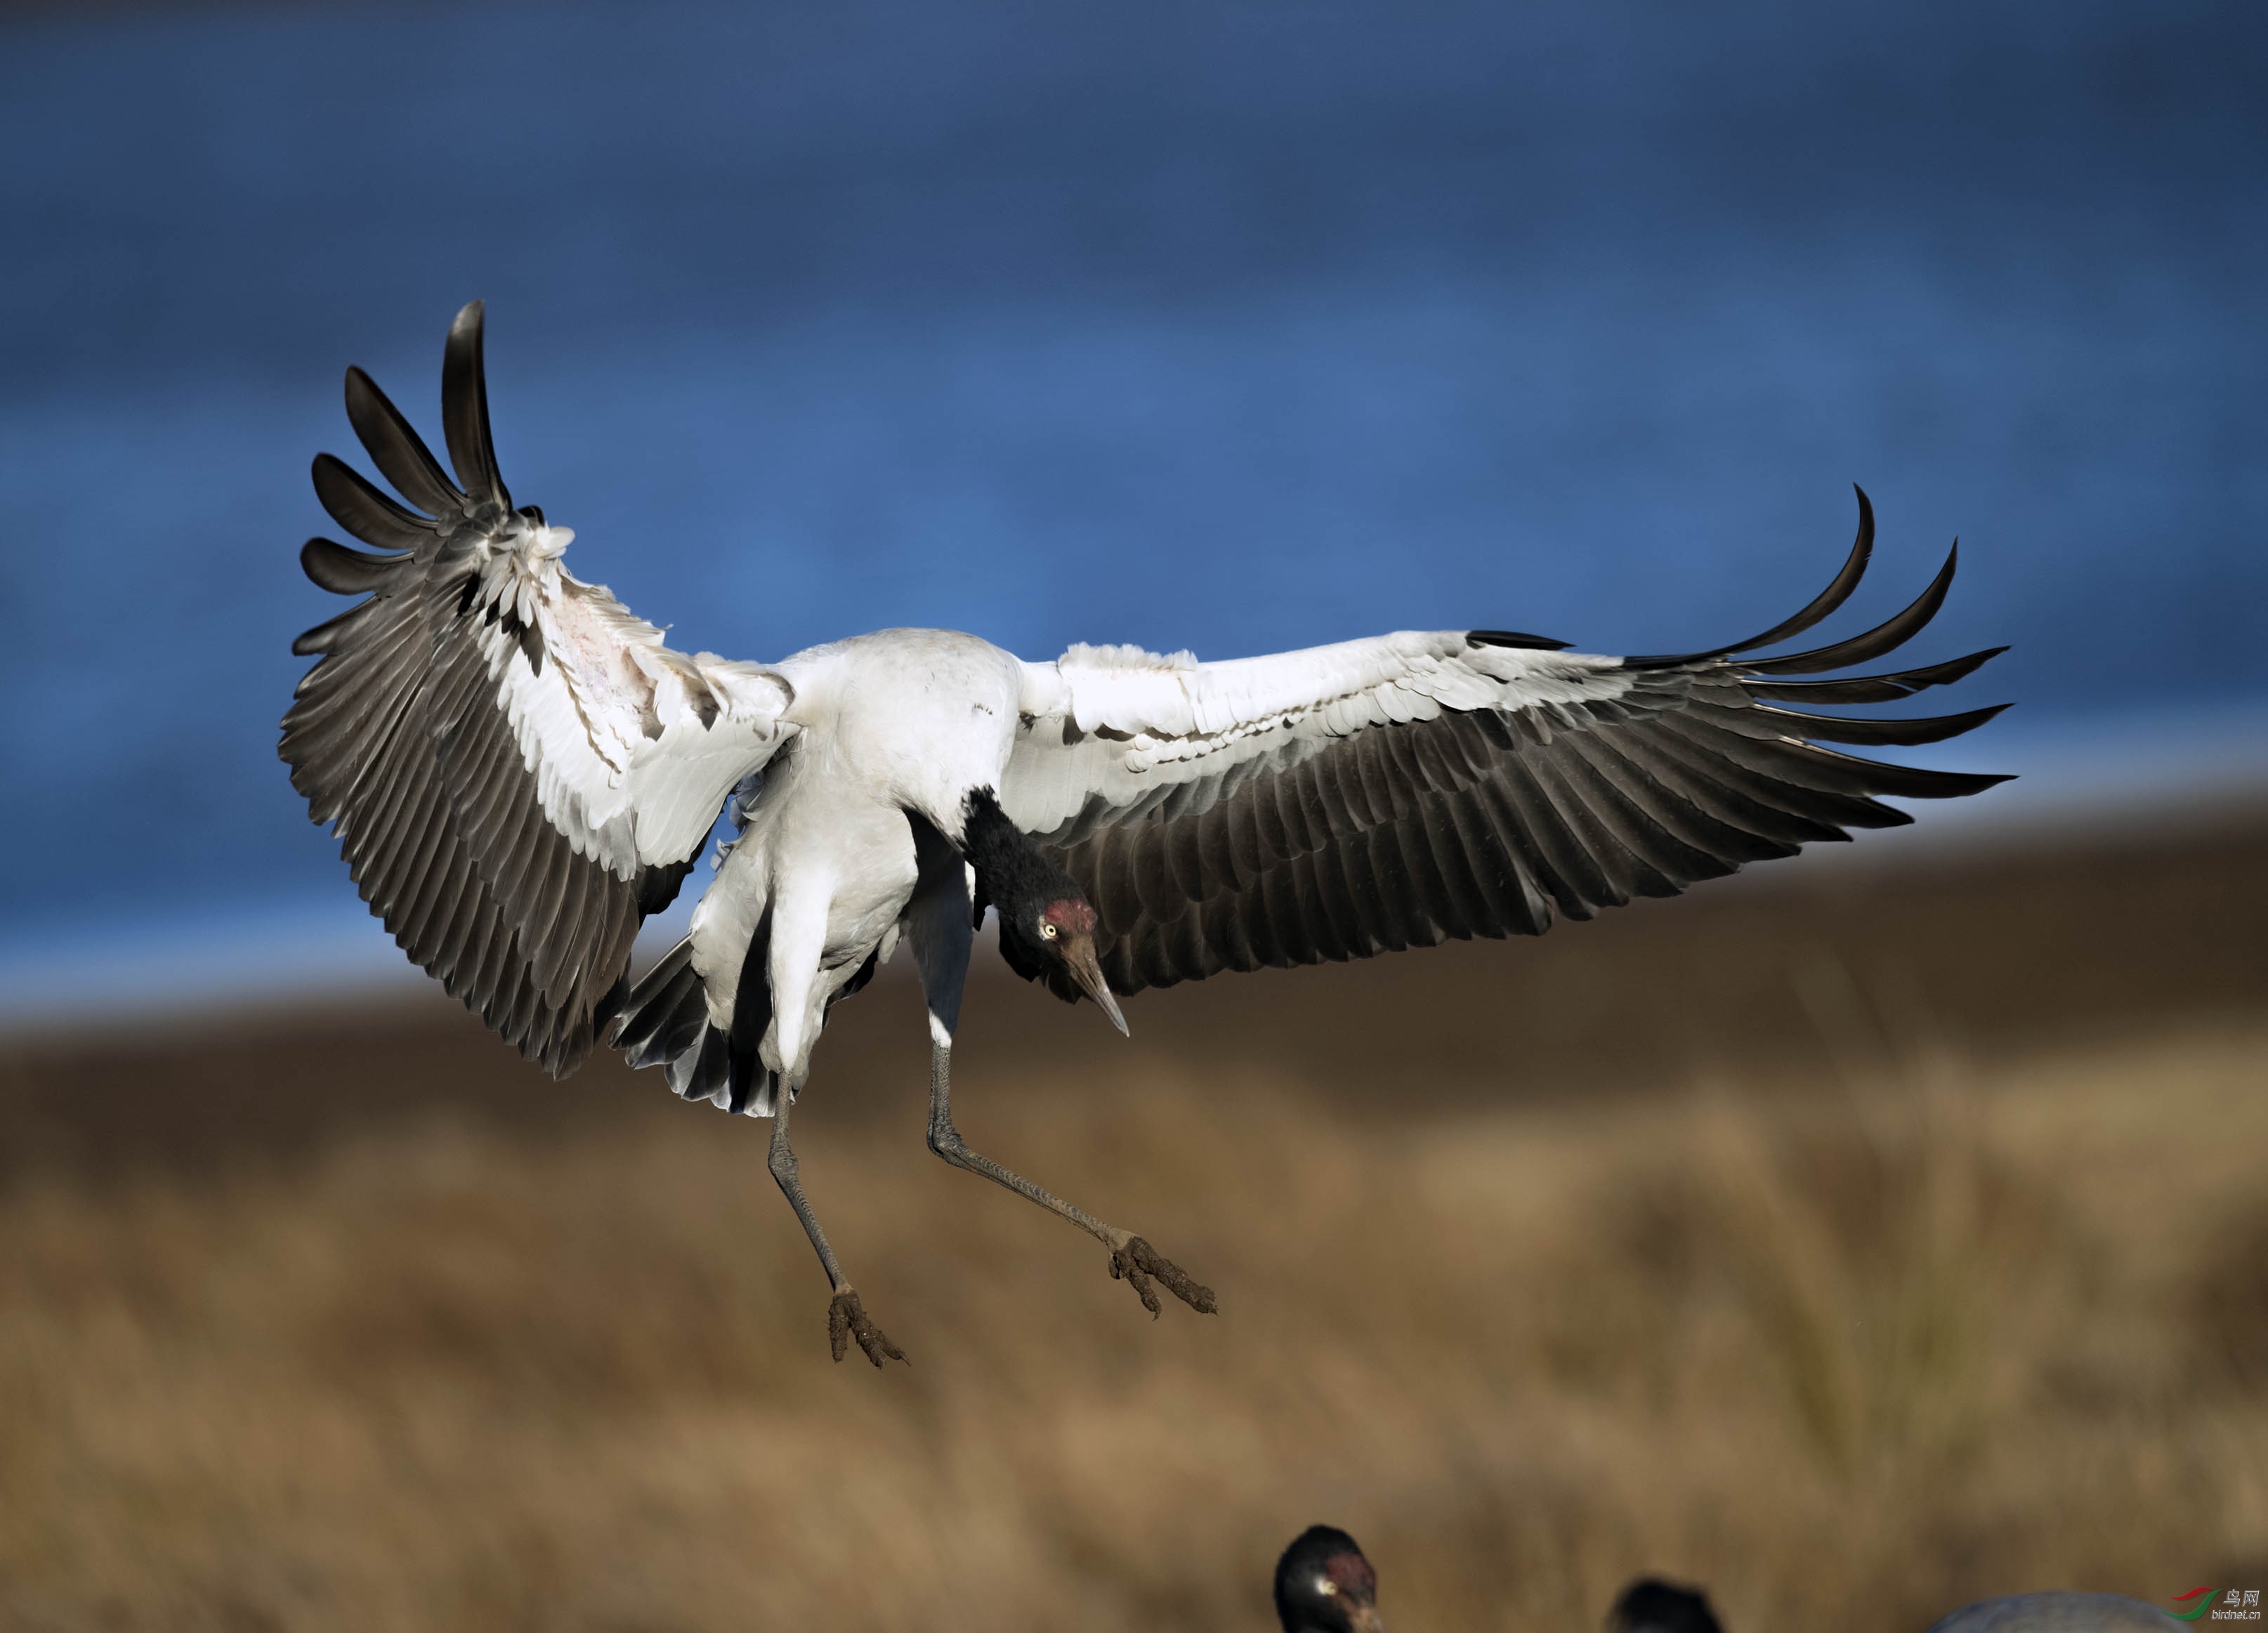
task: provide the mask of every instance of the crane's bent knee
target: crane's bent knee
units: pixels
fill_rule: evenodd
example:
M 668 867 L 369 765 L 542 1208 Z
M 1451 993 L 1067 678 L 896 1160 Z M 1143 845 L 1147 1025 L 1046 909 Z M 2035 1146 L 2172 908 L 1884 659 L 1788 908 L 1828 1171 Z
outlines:
M 799 1165 L 792 1148 L 785 1140 L 776 1138 L 771 1143 L 767 1166 L 776 1181 L 784 1187 L 792 1187 L 799 1179 Z

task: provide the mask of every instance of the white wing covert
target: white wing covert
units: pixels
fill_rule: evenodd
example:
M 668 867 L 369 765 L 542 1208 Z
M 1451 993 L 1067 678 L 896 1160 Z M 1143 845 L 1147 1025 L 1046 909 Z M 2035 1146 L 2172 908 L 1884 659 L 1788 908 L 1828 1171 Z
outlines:
M 572 532 L 547 526 L 535 506 L 515 510 L 496 467 L 485 398 L 479 302 L 458 314 L 445 352 L 443 408 L 454 484 L 403 417 L 359 369 L 346 376 L 347 413 L 372 463 L 416 510 L 399 504 L 328 453 L 314 460 L 313 485 L 329 515 L 381 556 L 315 538 L 301 552 L 304 570 L 323 589 L 369 598 L 294 642 L 295 653 L 321 657 L 298 686 L 279 748 L 316 823 L 333 822 L 362 894 L 410 956 L 529 1057 L 560 1073 L 576 1064 L 613 1010 L 640 920 L 673 899 L 734 783 L 765 763 L 784 739 L 789 683 L 762 666 L 675 651 L 602 587 L 577 581 L 558 560 Z
M 1647 658 L 1585 656 L 1544 638 L 1499 630 L 1402 633 L 1264 658 L 1209 664 L 1116 647 L 1074 647 L 1053 665 L 1027 665 L 1022 724 L 1001 791 L 1003 806 L 1022 828 L 1054 849 L 1101 916 L 1103 971 L 1121 994 L 1234 970 L 1344 960 L 1451 939 L 1542 933 L 1557 914 L 1580 919 L 1637 895 L 1665 895 L 1809 842 L 1912 820 L 1874 798 L 1971 794 L 2004 779 L 1875 762 L 1820 747 L 1824 742 L 1915 746 L 1980 726 L 1998 708 L 1927 719 L 1875 719 L 1805 714 L 1773 703 L 1878 703 L 1962 678 L 2004 648 L 1895 674 L 1798 683 L 1779 679 L 1860 663 L 1898 647 L 1933 617 L 1950 586 L 1958 550 L 1918 600 L 1876 629 L 1818 651 L 1756 659 L 1738 656 L 1799 635 L 1839 607 L 1863 577 L 1874 535 L 1871 504 L 1860 491 L 1859 536 L 1836 579 L 1802 611 L 1760 636 L 1709 651 Z

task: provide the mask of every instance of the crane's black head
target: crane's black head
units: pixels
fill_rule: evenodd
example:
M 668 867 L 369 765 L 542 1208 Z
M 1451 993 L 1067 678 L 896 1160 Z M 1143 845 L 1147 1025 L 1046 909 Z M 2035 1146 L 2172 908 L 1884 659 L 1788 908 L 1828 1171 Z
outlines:
M 1280 1557 L 1275 1572 L 1274 1601 L 1284 1633 L 1384 1633 L 1376 1608 L 1376 1573 L 1351 1536 L 1336 1527 L 1313 1526 L 1294 1540 Z
M 989 903 L 998 909 L 1002 957 L 1025 979 L 1041 981 L 1058 997 L 1074 1003 L 1083 995 L 1094 1002 L 1123 1034 L 1129 1032 L 1125 1019 L 1101 971 L 1096 938 L 1100 920 L 1093 906 L 1053 855 L 1016 828 L 989 790 L 977 790 L 966 798 L 962 851 L 978 878 L 977 914 Z
M 1616 1604 L 1608 1620 L 1609 1633 L 1723 1633 L 1705 1593 L 1647 1577 L 1631 1583 Z

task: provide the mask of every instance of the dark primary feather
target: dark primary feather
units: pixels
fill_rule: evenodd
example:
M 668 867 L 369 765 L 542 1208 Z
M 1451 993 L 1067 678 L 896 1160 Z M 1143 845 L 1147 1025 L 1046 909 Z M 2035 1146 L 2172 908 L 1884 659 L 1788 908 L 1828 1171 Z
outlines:
M 350 425 L 374 464 L 409 505 L 437 518 L 446 518 L 463 510 L 467 497 L 455 489 L 417 434 L 364 371 L 350 366 L 345 375 L 345 404 Z M 335 510 L 330 513 L 351 530 L 354 523 Z
M 388 550 L 413 552 L 430 541 L 433 523 L 401 506 L 335 456 L 320 452 L 314 460 L 312 475 L 318 497 L 325 511 L 357 538 Z
M 1749 679 L 1743 681 L 1744 688 L 1756 699 L 1819 704 L 1855 704 L 1895 701 L 1930 687 L 1955 683 L 2008 649 L 2002 645 L 1941 663 L 1892 674 L 1821 681 L 1770 681 Z
M 489 420 L 485 389 L 482 335 L 484 309 L 482 302 L 469 302 L 453 320 L 445 353 L 443 401 L 446 439 L 460 486 L 477 503 L 486 502 L 504 511 L 512 509 L 511 500 L 497 468 Z
M 307 576 L 328 591 L 371 598 L 296 640 L 294 652 L 319 656 L 284 718 L 280 751 L 316 822 L 333 822 L 360 892 L 409 955 L 529 1058 L 560 1074 L 578 1063 L 622 998 L 618 988 L 641 917 L 667 904 L 690 864 L 646 868 L 625 880 L 583 856 L 543 817 L 534 781 L 501 710 L 475 636 L 482 613 L 470 603 L 479 541 L 510 519 L 510 499 L 495 468 L 481 364 L 481 314 L 476 302 L 453 326 L 445 360 L 445 422 L 453 458 L 471 494 L 459 491 L 404 418 L 359 369 L 347 372 L 348 416 L 375 466 L 423 516 L 390 498 L 329 454 L 316 459 L 313 480 L 323 507 L 357 540 L 395 554 L 374 555 L 318 539 L 301 553 Z
M 1854 484 L 1860 515 L 1853 546 L 1833 580 L 1802 609 L 1758 636 L 1705 651 L 1680 655 L 1626 658 L 1623 663 L 1631 668 L 1680 666 L 1771 645 L 1808 630 L 1841 607 L 1859 584 L 1869 563 L 1875 536 L 1875 523 L 1870 498 Z
M 396 587 L 405 559 L 401 556 L 379 556 L 350 548 L 326 539 L 310 539 L 301 551 L 301 564 L 307 577 L 323 589 L 342 595 L 367 594 Z
M 1756 674 L 1773 675 L 1822 673 L 1870 660 L 1899 647 L 1927 624 L 1940 607 L 1957 569 L 1958 546 L 1956 541 L 1933 581 L 1912 604 L 1876 628 L 1833 645 L 1788 656 L 1751 662 L 1742 666 Z
M 1896 674 L 1807 683 L 1765 678 L 1834 668 L 1891 651 L 1926 625 L 1941 605 L 1955 566 L 1952 557 L 1919 600 L 1874 629 L 1813 652 L 1756 660 L 1737 654 L 1800 634 L 1841 607 L 1856 586 L 1872 552 L 1874 513 L 1863 493 L 1858 540 L 1834 580 L 1800 613 L 1752 641 L 1708 652 L 1622 660 L 1634 688 L 1615 701 L 1461 712 L 1359 731 L 1288 769 L 1240 769 L 1216 784 L 1192 784 L 1059 850 L 1064 866 L 1100 913 L 1102 969 L 1120 994 L 1239 970 L 1342 960 L 1454 939 L 1542 933 L 1557 916 L 1581 919 L 1638 896 L 1663 896 L 1804 845 L 1912 820 L 1877 797 L 1944 798 L 1975 793 L 2005 778 L 1888 764 L 1843 754 L 1822 744 L 1919 745 L 1980 726 L 1998 708 L 1911 720 L 1816 715 L 1762 702 L 1835 704 L 1885 701 L 1962 678 L 1995 654 L 1992 651 Z

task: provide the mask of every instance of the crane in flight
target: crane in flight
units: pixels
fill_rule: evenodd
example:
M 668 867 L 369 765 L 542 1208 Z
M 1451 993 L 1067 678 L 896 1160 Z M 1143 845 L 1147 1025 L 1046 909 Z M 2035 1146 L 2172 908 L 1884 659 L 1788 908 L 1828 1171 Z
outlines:
M 300 554 L 308 577 L 357 603 L 293 643 L 313 664 L 284 719 L 280 752 L 316 823 L 333 825 L 360 894 L 410 957 L 526 1056 L 560 1076 L 601 1043 L 662 1071 L 678 1095 L 773 1121 L 768 1161 L 828 1276 L 831 1350 L 903 1359 L 867 1314 L 803 1192 L 789 1122 L 826 1017 L 904 942 L 920 974 L 932 1039 L 928 1144 L 946 1162 L 995 1181 L 1094 1235 L 1154 1317 L 1160 1287 L 1207 1313 L 1215 1297 L 1139 1236 L 1104 1223 L 966 1145 L 952 1120 L 949 1063 L 975 927 L 989 903 L 1010 967 L 1126 1030 L 1119 997 L 1229 971 L 1342 960 L 1454 939 L 1526 934 L 1867 828 L 1911 820 L 1878 798 L 1967 796 L 2004 779 L 1886 764 L 1822 746 L 1930 744 L 1981 725 L 1996 708 L 1924 719 L 1816 715 L 1808 706 L 1885 702 L 1966 676 L 2001 648 L 1893 674 L 1800 680 L 1890 652 L 1931 621 L 1949 588 L 1955 555 L 1914 603 L 1877 628 L 1816 651 L 1755 658 L 1836 611 L 1861 579 L 1874 530 L 1863 490 L 1856 543 L 1830 585 L 1800 612 L 1755 637 L 1704 651 L 1643 657 L 1585 656 L 1554 640 L 1496 629 L 1401 633 L 1225 663 L 1086 644 L 1039 664 L 954 631 L 885 629 L 762 664 L 688 652 L 560 562 L 573 533 L 509 495 L 490 437 L 480 302 L 458 313 L 445 345 L 441 422 L 454 479 L 364 372 L 347 371 L 347 417 L 397 501 L 328 452 L 313 461 L 316 497 L 339 526 L 377 554 L 314 538 Z M 736 823 L 683 939 L 635 983 L 628 969 L 639 923 L 674 899 L 724 808 Z

